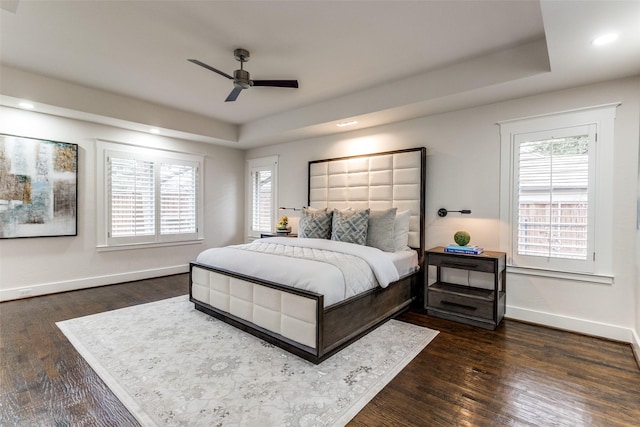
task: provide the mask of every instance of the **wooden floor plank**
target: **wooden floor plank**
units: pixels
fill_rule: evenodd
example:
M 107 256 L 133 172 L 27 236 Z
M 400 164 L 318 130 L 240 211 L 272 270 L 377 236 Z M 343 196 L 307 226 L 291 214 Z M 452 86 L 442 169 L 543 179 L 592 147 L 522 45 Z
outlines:
M 440 334 L 351 421 L 350 426 L 468 426 L 472 427 L 495 426 L 638 426 L 640 418 L 640 373 L 629 345 L 513 321 L 505 320 L 494 332 L 428 316 L 423 311 L 411 311 L 401 316 L 401 320 L 439 330 Z M 9 302 L 0 303 L 0 426 L 137 426 L 134 419 L 67 340 L 54 323 L 59 321 L 186 294 L 188 290 L 188 276 L 184 274 Z

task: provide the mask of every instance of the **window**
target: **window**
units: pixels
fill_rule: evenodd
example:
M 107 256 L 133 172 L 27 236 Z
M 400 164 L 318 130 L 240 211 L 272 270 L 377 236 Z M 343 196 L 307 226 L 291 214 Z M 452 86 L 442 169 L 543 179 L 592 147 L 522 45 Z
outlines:
M 248 165 L 249 175 L 248 198 L 248 237 L 259 237 L 261 232 L 271 232 L 273 228 L 277 211 L 277 156 L 250 160 Z
M 155 235 L 155 175 L 153 162 L 134 159 L 111 157 L 107 158 L 108 166 L 108 172 L 107 177 L 109 181 L 108 188 L 109 194 L 111 226 L 108 232 L 109 237 L 118 238 L 136 236 L 144 236 Z M 123 154 L 118 157 L 125 157 Z
M 161 228 L 161 235 L 197 233 L 197 186 L 198 166 L 172 163 L 162 163 L 160 173 L 161 182 L 160 189 L 161 199 L 160 208 Z
M 197 240 L 202 238 L 201 216 L 201 170 L 203 161 L 201 157 L 173 152 L 136 147 L 99 141 L 98 147 L 99 155 L 98 167 L 99 173 L 98 186 L 105 198 L 98 198 L 98 245 L 103 247 L 144 244 L 162 244 Z
M 590 205 L 593 201 L 593 178 L 589 179 L 595 169 L 589 165 L 595 156 L 589 156 L 590 149 L 595 143 L 595 125 L 585 127 L 561 129 L 552 131 L 522 134 L 515 136 L 514 151 L 515 184 L 513 198 L 516 202 L 512 220 L 515 229 L 513 235 L 514 258 L 527 257 L 542 257 L 547 264 L 549 259 L 560 259 L 566 269 L 570 264 L 575 264 L 571 270 L 582 270 L 579 264 L 572 260 L 584 261 L 593 256 L 593 209 Z M 539 260 L 531 260 L 532 265 Z
M 505 226 L 501 235 L 501 244 L 509 255 L 508 264 L 513 267 L 554 271 L 564 273 L 609 274 L 611 270 L 611 217 L 613 121 L 615 114 L 615 105 L 501 123 L 502 176 L 501 181 L 501 221 Z
M 273 222 L 271 214 L 273 208 L 272 197 L 272 181 L 273 175 L 271 170 L 254 170 L 251 175 L 252 183 L 252 225 L 251 229 L 257 231 L 269 231 Z

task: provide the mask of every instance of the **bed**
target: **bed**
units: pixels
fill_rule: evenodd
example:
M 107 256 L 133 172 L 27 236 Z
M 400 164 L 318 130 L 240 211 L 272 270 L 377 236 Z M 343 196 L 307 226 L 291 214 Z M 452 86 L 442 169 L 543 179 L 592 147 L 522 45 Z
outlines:
M 190 299 L 197 309 L 314 363 L 319 363 L 389 319 L 408 309 L 415 300 L 421 298 L 424 267 L 425 168 L 426 148 L 417 148 L 358 156 L 311 161 L 308 166 L 308 205 L 299 224 L 306 238 L 278 237 L 259 239 L 247 244 L 204 250 L 190 266 Z M 365 244 L 349 243 L 351 236 L 334 241 L 311 233 L 310 223 L 326 214 L 343 217 L 352 226 L 355 216 L 368 217 L 369 239 Z M 376 236 L 389 236 L 375 232 L 374 218 L 387 218 L 375 227 L 388 227 L 390 214 L 393 210 L 394 240 L 375 241 Z M 333 238 L 342 223 L 333 217 Z M 398 234 L 400 220 L 409 224 L 402 234 Z M 373 277 L 367 285 L 363 277 L 368 275 Z M 365 272 L 365 263 L 372 269 Z

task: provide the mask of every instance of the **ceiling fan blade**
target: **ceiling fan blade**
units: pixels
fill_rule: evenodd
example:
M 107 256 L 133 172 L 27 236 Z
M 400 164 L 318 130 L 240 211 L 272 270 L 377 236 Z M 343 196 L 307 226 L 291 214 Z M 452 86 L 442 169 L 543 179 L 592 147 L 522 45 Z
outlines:
M 198 60 L 194 59 L 188 59 L 188 61 L 207 69 L 225 77 L 229 79 L 233 80 L 233 77 L 222 71 L 216 69 Z
M 281 87 L 288 88 L 298 88 L 298 80 L 253 80 L 253 86 Z
M 240 87 L 234 87 L 234 88 L 225 100 L 225 102 L 230 102 L 235 101 L 240 93 L 243 89 Z

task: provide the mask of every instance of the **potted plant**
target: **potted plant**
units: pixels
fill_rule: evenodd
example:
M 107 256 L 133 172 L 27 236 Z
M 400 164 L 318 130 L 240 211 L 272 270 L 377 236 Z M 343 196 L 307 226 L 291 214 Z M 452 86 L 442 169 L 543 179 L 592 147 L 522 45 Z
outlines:
M 287 233 L 290 231 L 288 227 L 288 218 L 286 215 L 282 215 L 284 216 L 280 217 L 279 222 L 276 227 L 277 232 L 282 233 Z

